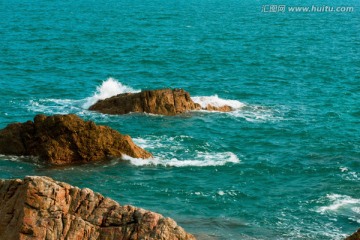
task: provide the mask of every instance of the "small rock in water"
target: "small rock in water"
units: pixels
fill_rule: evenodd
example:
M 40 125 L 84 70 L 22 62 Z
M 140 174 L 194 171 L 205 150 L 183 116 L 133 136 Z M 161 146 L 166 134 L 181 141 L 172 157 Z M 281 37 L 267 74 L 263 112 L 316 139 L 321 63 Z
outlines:
M 56 115 L 52 116 L 38 115 L 34 117 L 34 122 L 30 121 L 23 123 L 16 123 L 10 124 L 5 128 L 0 131 L 0 154 L 23 156 L 34 156 L 39 157 L 41 161 L 56 165 L 75 163 L 82 163 L 103 160 L 112 157 L 121 157 L 125 155 L 135 158 L 148 158 L 153 155 L 134 144 L 130 136 L 122 134 L 106 126 L 97 126 L 93 121 L 85 121 L 72 113 L 67 115 Z
M 223 106 L 219 107 L 208 105 L 203 109 L 200 104 L 196 103 L 191 99 L 190 94 L 182 89 L 159 89 L 157 90 L 147 90 L 137 93 L 124 93 L 102 100 L 100 100 L 88 109 L 91 110 L 107 114 L 126 114 L 132 112 L 143 112 L 170 116 L 188 112 L 186 111 L 196 110 L 221 111 L 226 112 L 234 110 L 229 106 Z

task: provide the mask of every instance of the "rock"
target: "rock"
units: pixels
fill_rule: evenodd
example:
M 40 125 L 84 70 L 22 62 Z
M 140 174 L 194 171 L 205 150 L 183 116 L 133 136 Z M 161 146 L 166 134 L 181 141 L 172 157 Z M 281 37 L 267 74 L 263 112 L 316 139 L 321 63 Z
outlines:
M 352 235 L 347 237 L 347 238 L 344 239 L 347 240 L 360 240 L 360 228 L 356 231 L 358 232 L 353 233 Z
M 70 114 L 68 115 L 56 115 L 52 116 L 38 115 L 34 118 L 34 122 L 30 121 L 23 123 L 18 123 L 10 124 L 5 128 L 0 131 L 0 154 L 31 156 L 37 156 L 44 162 L 57 165 L 73 163 L 79 163 L 103 160 L 109 157 L 120 157 L 124 154 L 136 158 L 146 158 L 151 157 L 151 154 L 134 144 L 130 136 L 124 135 L 106 126 L 98 126 L 92 121 L 84 121 L 76 115 Z
M 127 93 L 121 94 L 102 100 L 100 100 L 88 109 L 91 110 L 107 114 L 126 114 L 132 112 L 143 112 L 164 115 L 177 115 L 189 111 L 202 109 L 200 105 L 191 99 L 190 94 L 182 89 L 161 89 L 159 90 L 147 90 L 137 93 Z M 203 110 L 216 111 L 230 111 L 231 107 L 227 106 L 219 107 L 209 105 Z
M 202 108 L 203 110 L 212 111 L 227 112 L 233 111 L 233 108 L 227 105 L 222 106 L 218 107 L 214 106 L 208 104 L 206 107 L 207 108 Z
M 130 239 L 152 239 L 175 240 L 196 239 L 193 235 L 187 233 L 170 218 L 166 218 L 159 214 L 129 205 L 122 206 L 116 202 L 86 188 L 80 189 L 63 182 L 59 182 L 47 177 L 32 176 L 24 179 L 6 180 L 0 180 L 0 233 L 1 239 L 13 240 L 22 239 L 46 240 L 69 239 L 89 240 L 102 239 L 106 240 L 119 239 L 123 240 Z

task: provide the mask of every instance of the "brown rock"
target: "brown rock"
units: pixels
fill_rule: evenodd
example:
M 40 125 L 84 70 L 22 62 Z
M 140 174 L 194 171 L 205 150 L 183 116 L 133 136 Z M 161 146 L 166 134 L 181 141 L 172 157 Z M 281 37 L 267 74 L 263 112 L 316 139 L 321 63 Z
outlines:
M 0 233 L 1 239 L 14 240 L 30 239 L 39 240 L 44 239 L 51 240 L 66 239 L 93 240 L 97 239 L 101 240 L 152 239 L 175 240 L 196 239 L 191 234 L 187 233 L 170 218 L 165 218 L 159 214 L 128 205 L 122 206 L 116 202 L 86 188 L 81 189 L 62 182 L 57 182 L 49 177 L 27 177 L 23 180 L 18 179 L 12 180 L 0 180 Z
M 151 157 L 151 154 L 134 144 L 129 136 L 120 134 L 120 133 L 106 126 L 98 126 L 92 121 L 84 121 L 76 115 L 68 114 L 70 115 L 56 115 L 52 116 L 38 115 L 34 118 L 34 122 L 18 123 L 11 124 L 0 131 L 0 153 L 4 154 L 30 156 L 37 156 L 44 162 L 57 165 L 66 164 L 77 162 L 87 162 L 103 160 L 109 157 L 120 157 L 124 154 L 136 158 L 146 158 Z
M 357 232 L 354 233 L 346 238 L 344 239 L 347 240 L 360 240 L 360 229 L 358 229 Z
M 126 114 L 132 112 L 143 112 L 164 115 L 174 115 L 193 110 L 200 110 L 201 106 L 193 101 L 190 96 L 190 94 L 182 89 L 162 89 L 158 90 L 147 90 L 137 93 L 126 93 L 115 96 L 99 101 L 90 107 L 89 110 L 92 110 L 107 114 Z M 203 110 L 216 111 L 230 111 L 231 107 L 227 106 L 218 108 L 210 105 Z
M 233 108 L 227 105 L 222 106 L 218 107 L 210 105 L 207 105 L 206 108 L 202 108 L 205 110 L 210 111 L 228 112 L 233 111 Z

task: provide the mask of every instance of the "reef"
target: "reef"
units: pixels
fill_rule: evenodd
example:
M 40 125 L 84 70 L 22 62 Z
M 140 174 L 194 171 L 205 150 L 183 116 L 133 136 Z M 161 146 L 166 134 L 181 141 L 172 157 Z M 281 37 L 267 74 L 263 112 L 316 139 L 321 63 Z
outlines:
M 34 121 L 28 121 L 24 123 L 12 123 L 0 131 L 0 154 L 23 156 L 32 156 L 37 157 L 41 162 L 55 165 L 59 165 L 75 163 L 83 163 L 103 160 L 114 157 L 122 157 L 125 155 L 136 158 L 148 158 L 152 156 L 150 153 L 134 144 L 130 136 L 122 134 L 106 126 L 99 126 L 91 121 L 85 121 L 72 113 L 67 115 L 57 115 L 51 116 L 39 115 L 35 116 Z
M 223 106 L 219 107 L 208 105 L 203 108 L 197 103 L 196 103 L 191 99 L 190 94 L 182 89 L 159 89 L 155 90 L 147 90 L 136 93 L 124 93 L 102 100 L 100 100 L 90 107 L 89 110 L 96 111 L 107 114 L 125 114 L 133 112 L 143 112 L 147 113 L 171 116 L 194 110 L 198 110 L 219 111 L 226 112 L 234 110 L 229 106 Z

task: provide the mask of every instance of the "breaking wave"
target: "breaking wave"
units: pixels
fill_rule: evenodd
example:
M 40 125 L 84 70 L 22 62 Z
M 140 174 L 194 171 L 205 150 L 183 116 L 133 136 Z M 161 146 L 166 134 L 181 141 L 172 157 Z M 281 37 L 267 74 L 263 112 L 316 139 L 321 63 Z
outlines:
M 114 78 L 111 77 L 101 83 L 96 89 L 92 96 L 87 98 L 78 100 L 70 99 L 54 99 L 50 98 L 48 99 L 44 99 L 30 100 L 28 104 L 27 109 L 31 111 L 49 114 L 60 114 L 75 113 L 80 115 L 84 115 L 84 110 L 87 110 L 91 105 L 95 104 L 98 100 L 102 100 L 122 93 L 133 92 L 138 92 L 141 90 L 137 90 L 123 84 Z
M 217 107 L 221 107 L 226 105 L 231 107 L 234 109 L 239 109 L 245 106 L 246 104 L 236 100 L 230 100 L 219 98 L 218 95 L 213 95 L 215 96 L 199 96 L 191 97 L 192 100 L 196 103 L 201 104 L 199 105 L 203 108 L 205 108 L 209 105 L 211 105 Z
M 360 223 L 360 199 L 354 198 L 346 195 L 334 194 L 327 194 L 325 200 L 327 205 L 325 206 L 319 207 L 315 210 L 321 214 L 339 214 L 345 216 L 350 220 Z
M 88 108 L 99 100 L 101 100 L 123 93 L 134 93 L 142 91 L 123 84 L 116 79 L 110 77 L 104 81 L 97 87 L 95 92 L 91 96 L 84 99 L 77 100 L 71 99 L 37 99 L 29 101 L 26 107 L 30 112 L 38 112 L 48 114 L 61 114 L 74 113 L 80 115 L 86 115 Z M 225 114 L 236 119 L 245 120 L 249 122 L 262 122 L 283 120 L 281 109 L 280 111 L 269 107 L 265 107 L 257 105 L 246 104 L 237 100 L 225 99 L 221 98 L 217 95 L 211 96 L 195 96 L 191 99 L 205 108 L 209 104 L 218 107 L 227 105 L 233 108 L 234 111 L 224 113 L 222 112 L 215 112 L 220 114 Z M 211 114 L 213 111 L 200 110 Z
M 130 163 L 137 166 L 150 165 L 156 165 L 176 167 L 183 167 L 192 166 L 196 167 L 215 166 L 221 166 L 230 163 L 236 164 L 240 162 L 238 156 L 231 152 L 212 152 L 211 148 L 206 142 L 202 150 L 191 150 L 193 143 L 193 138 L 185 135 L 180 135 L 175 137 L 167 136 L 147 136 L 146 139 L 142 138 L 133 138 L 133 141 L 142 148 L 149 150 L 154 154 L 154 157 L 146 160 L 133 158 L 129 157 L 125 157 Z M 183 154 L 176 154 L 180 152 Z M 183 156 L 180 159 L 179 156 Z
M 136 90 L 128 86 L 124 85 L 121 82 L 111 77 L 104 81 L 103 81 L 101 85 L 97 87 L 96 92 L 91 97 L 87 98 L 85 103 L 83 104 L 83 108 L 88 109 L 91 105 L 95 104 L 98 100 L 102 100 L 122 93 L 131 93 L 138 92 L 141 90 Z

